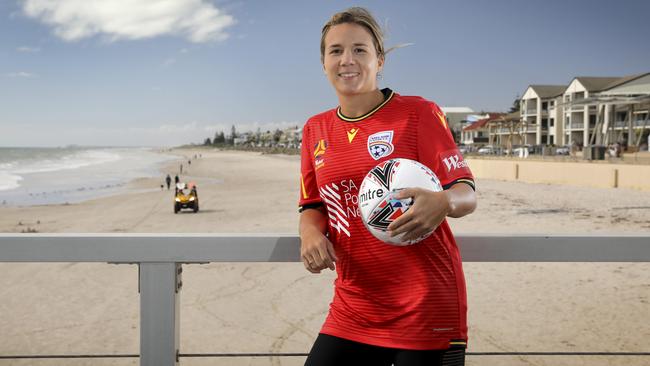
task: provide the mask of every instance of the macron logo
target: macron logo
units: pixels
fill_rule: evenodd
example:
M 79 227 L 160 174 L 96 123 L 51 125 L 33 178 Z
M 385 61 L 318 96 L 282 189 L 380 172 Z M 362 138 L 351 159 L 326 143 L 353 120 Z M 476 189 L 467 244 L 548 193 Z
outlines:
M 453 170 L 467 167 L 467 162 L 463 160 L 459 157 L 460 156 L 456 154 L 442 159 L 447 169 L 447 172 L 451 172 Z

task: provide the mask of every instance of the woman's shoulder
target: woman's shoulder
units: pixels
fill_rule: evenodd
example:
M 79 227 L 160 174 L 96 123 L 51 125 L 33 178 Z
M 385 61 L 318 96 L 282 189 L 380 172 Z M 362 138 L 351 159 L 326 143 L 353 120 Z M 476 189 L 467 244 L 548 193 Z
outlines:
M 432 124 L 447 127 L 447 121 L 443 110 L 434 102 L 419 96 L 399 96 L 398 103 L 401 103 L 400 109 L 403 111 L 411 111 L 417 118 L 415 119 L 420 127 L 432 125 L 428 123 L 433 120 L 441 123 Z
M 418 112 L 435 110 L 440 111 L 441 109 L 435 102 L 427 99 L 423 97 L 415 95 L 405 95 L 407 96 L 397 94 L 395 100 L 400 106 L 401 108 L 410 109 Z

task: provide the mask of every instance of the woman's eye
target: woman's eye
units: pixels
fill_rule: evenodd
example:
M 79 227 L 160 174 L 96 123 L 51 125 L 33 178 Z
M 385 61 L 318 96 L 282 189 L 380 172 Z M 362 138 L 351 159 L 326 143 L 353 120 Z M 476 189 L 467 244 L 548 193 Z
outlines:
M 335 50 L 331 50 L 330 53 L 331 54 L 339 54 L 340 52 L 340 50 L 338 49 L 333 49 Z
M 361 48 L 357 48 L 356 50 L 355 48 L 355 52 L 360 53 L 364 53 L 366 52 L 365 49 Z

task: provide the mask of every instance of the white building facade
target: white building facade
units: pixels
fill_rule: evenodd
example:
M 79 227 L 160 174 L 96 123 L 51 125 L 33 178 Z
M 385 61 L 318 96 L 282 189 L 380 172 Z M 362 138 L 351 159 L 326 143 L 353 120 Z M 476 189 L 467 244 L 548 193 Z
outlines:
M 604 145 L 615 143 L 639 147 L 647 149 L 650 130 L 649 112 L 650 108 L 650 73 L 620 77 L 576 77 L 567 85 L 529 85 L 523 94 L 520 104 L 520 123 L 518 141 L 523 144 L 538 145 L 570 145 L 580 148 L 585 146 Z M 503 127 L 489 132 L 491 141 L 503 141 L 502 135 L 509 133 Z

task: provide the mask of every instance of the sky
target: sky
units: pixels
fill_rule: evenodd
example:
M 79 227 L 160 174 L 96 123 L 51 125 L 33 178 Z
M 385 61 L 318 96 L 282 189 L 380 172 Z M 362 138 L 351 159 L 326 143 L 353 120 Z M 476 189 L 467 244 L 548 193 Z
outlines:
M 171 146 L 202 141 L 220 131 L 228 133 L 234 124 L 239 132 L 301 126 L 310 116 L 337 106 L 338 101 L 321 68 L 319 44 L 321 27 L 333 14 L 352 5 L 368 7 L 386 30 L 386 47 L 410 42 L 414 45 L 394 50 L 387 58 L 380 87 L 388 87 L 403 95 L 419 95 L 446 107 L 468 106 L 476 111 L 506 111 L 530 84 L 567 84 L 576 76 L 623 76 L 650 71 L 650 18 L 650 1 L 551 0 L 541 1 L 494 0 L 488 1 L 381 1 L 363 2 L 329 1 L 123 0 L 5 0 L 0 2 L 0 147 L 88 145 L 97 146 Z

